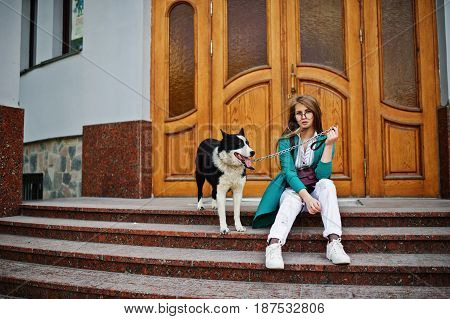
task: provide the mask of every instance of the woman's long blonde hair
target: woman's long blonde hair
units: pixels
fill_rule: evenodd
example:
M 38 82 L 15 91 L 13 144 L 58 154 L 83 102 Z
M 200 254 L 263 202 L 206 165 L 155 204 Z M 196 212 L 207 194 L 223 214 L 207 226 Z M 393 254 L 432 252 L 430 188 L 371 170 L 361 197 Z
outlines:
M 300 127 L 295 117 L 295 106 L 298 104 L 302 104 L 308 109 L 312 111 L 314 116 L 313 125 L 318 134 L 323 131 L 322 122 L 322 113 L 318 101 L 313 96 L 304 94 L 305 95 L 294 95 L 288 102 L 289 109 L 289 113 L 288 124 L 286 128 L 283 132 L 281 137 L 277 140 L 275 148 L 275 152 L 279 151 L 278 150 L 278 144 L 281 139 L 289 138 L 292 136 L 300 133 Z M 280 165 L 278 160 L 279 169 L 281 169 Z

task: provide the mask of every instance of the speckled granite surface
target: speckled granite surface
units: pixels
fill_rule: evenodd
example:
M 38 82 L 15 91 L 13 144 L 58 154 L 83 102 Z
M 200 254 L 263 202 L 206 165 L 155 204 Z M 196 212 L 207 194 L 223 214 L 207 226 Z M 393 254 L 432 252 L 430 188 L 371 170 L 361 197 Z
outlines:
M 118 272 L 127 272 L 139 274 L 221 280 L 303 283 L 385 285 L 416 285 L 449 286 L 450 254 L 390 254 L 374 253 L 350 254 L 352 261 L 351 265 L 339 266 L 331 264 L 325 257 L 324 253 L 284 253 L 285 269 L 281 271 L 267 270 L 264 265 L 264 252 L 235 251 L 180 248 L 150 247 L 83 242 L 8 235 L 1 234 L 0 239 L 0 258 L 62 266 Z
M 104 198 L 100 197 L 61 198 L 44 201 L 27 201 L 22 203 L 28 206 L 32 205 L 64 207 L 91 208 L 132 209 L 148 209 L 171 210 L 196 210 L 197 199 L 193 197 L 185 197 L 181 198 L 169 197 L 162 197 L 143 199 L 113 198 Z M 339 198 L 338 203 L 341 211 L 356 212 L 375 212 L 380 213 L 384 212 L 388 213 L 401 212 L 446 212 L 450 213 L 450 200 L 415 198 Z M 261 198 L 243 198 L 241 206 L 242 211 L 247 212 L 255 212 Z M 232 198 L 227 198 L 226 207 L 232 211 Z M 207 211 L 211 202 L 210 198 L 204 200 Z
M 23 109 L 4 106 L 0 105 L 0 216 L 17 215 L 18 207 L 22 200 L 22 174 L 23 152 L 23 139 L 24 113 Z
M 384 286 L 301 284 L 208 280 L 203 279 L 181 278 L 114 273 L 81 269 L 66 268 L 4 260 L 0 260 L 0 278 L 4 284 L 1 292 L 9 295 L 20 294 L 30 298 L 130 298 L 288 298 L 292 299 L 305 298 L 319 298 L 323 299 L 336 298 L 448 298 L 450 294 L 450 287 L 434 287 L 422 286 L 418 287 Z M 18 284 L 22 284 L 22 288 L 16 289 Z
M 22 203 L 21 209 L 22 216 L 0 218 L 0 258 L 7 261 L 1 265 L 9 271 L 0 278 L 0 293 L 18 288 L 17 296 L 42 298 L 157 297 L 195 298 L 210 294 L 212 298 L 240 297 L 242 288 L 249 292 L 242 297 L 250 298 L 267 294 L 263 287 L 273 287 L 273 298 L 291 294 L 301 298 L 313 298 L 336 295 L 345 298 L 424 298 L 428 297 L 447 298 L 450 277 L 449 230 L 450 210 L 449 201 L 426 199 L 339 199 L 344 245 L 353 262 L 347 266 L 335 266 L 325 258 L 325 240 L 321 238 L 322 224 L 320 216 L 305 215 L 298 218 L 282 254 L 286 265 L 285 270 L 269 270 L 264 267 L 265 240 L 269 229 L 249 229 L 244 233 L 233 232 L 225 236 L 218 235 L 217 214 L 214 210 L 197 211 L 195 198 L 162 198 L 140 199 L 100 198 L 76 198 L 78 199 Z M 242 219 L 246 226 L 250 224 L 259 199 L 246 198 L 243 202 Z M 222 288 L 223 294 L 211 293 L 211 284 Z M 229 225 L 232 225 L 231 201 L 227 201 Z M 198 294 L 187 289 L 189 283 Z M 87 281 L 78 280 L 83 274 Z M 178 295 L 176 289 L 177 284 L 180 288 Z
M 253 229 L 249 226 L 246 232 L 240 233 L 231 228 L 232 232 L 226 236 L 220 235 L 218 226 L 212 225 L 194 225 L 172 224 L 138 223 L 107 221 L 99 221 L 53 218 L 21 216 L 0 218 L 0 232 L 4 233 L 28 236 L 58 239 L 144 246 L 156 246 L 177 248 L 192 247 L 199 249 L 213 249 L 259 251 L 264 251 L 269 229 Z M 347 252 L 351 253 L 364 252 L 421 253 L 450 253 L 450 227 L 344 227 L 342 236 Z M 296 252 L 323 252 L 327 241 L 322 237 L 323 228 L 319 227 L 304 227 L 300 226 L 292 229 L 287 242 L 282 250 Z
M 151 123 L 144 121 L 130 121 L 117 123 L 83 126 L 82 183 L 82 196 L 105 197 L 144 198 L 151 197 L 151 177 L 152 173 L 151 154 Z
M 28 201 L 22 203 L 22 214 L 30 216 L 92 220 L 153 223 L 176 224 L 198 224 L 217 225 L 217 212 L 208 208 L 208 201 L 205 211 L 196 210 L 196 198 L 161 198 L 141 199 L 95 198 L 81 197 L 81 198 L 46 200 L 48 201 Z M 380 227 L 433 226 L 437 227 L 450 226 L 450 200 L 426 199 L 338 199 L 343 226 L 350 227 Z M 256 198 L 244 198 L 241 207 L 241 220 L 244 225 L 250 225 L 260 199 Z M 308 227 L 322 227 L 321 217 L 317 215 L 302 214 L 297 217 L 294 225 Z M 228 218 L 228 223 L 232 225 L 232 200 L 227 200 L 226 207 Z

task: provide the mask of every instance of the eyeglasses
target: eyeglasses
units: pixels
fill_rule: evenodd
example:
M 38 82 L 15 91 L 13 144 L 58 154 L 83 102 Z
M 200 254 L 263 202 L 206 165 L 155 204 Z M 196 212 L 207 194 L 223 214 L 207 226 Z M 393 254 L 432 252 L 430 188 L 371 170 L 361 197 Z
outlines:
M 313 115 L 313 112 L 310 110 L 308 110 L 304 112 L 297 112 L 296 114 L 300 116 L 300 118 L 303 118 L 304 117 L 308 119 L 311 119 Z

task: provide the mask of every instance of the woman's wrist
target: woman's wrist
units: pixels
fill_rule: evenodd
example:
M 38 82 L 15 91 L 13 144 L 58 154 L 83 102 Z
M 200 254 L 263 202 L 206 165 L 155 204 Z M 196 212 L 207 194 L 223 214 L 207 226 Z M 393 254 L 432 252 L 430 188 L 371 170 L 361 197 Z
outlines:
M 302 200 L 305 202 L 310 199 L 311 196 L 306 189 L 301 189 L 298 193 Z
M 332 158 L 332 154 L 333 146 L 332 144 L 328 145 L 325 145 L 324 148 L 321 159 L 322 162 L 325 163 L 331 162 Z

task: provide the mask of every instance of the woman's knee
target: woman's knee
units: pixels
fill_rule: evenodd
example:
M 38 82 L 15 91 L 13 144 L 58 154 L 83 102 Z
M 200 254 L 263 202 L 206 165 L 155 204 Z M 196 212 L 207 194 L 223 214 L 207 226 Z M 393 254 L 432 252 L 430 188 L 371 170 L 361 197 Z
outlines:
M 287 193 L 282 195 L 285 195 L 281 197 L 281 205 L 285 205 L 292 209 L 294 209 L 300 211 L 300 210 L 302 207 L 302 200 L 298 194 Z
M 316 184 L 316 188 L 322 189 L 330 191 L 334 191 L 335 193 L 336 189 L 335 186 L 332 180 L 330 179 L 320 179 Z

